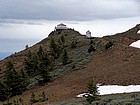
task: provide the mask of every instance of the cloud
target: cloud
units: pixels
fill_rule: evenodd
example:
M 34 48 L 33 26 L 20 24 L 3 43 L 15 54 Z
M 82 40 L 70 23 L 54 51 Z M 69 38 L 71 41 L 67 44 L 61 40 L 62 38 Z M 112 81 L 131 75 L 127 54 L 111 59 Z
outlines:
M 37 21 L 32 20 L 28 20 L 18 19 L 0 19 L 0 27 L 2 24 L 2 26 L 6 24 L 19 24 L 32 25 L 42 25 L 44 24 L 40 21 L 36 20 Z
M 52 26 L 49 22 L 49 26 L 48 24 L 46 28 L 46 24 L 42 25 L 41 23 L 41 25 L 37 25 L 38 23 L 30 21 L 28 21 L 26 25 L 26 23 L 23 22 L 25 21 L 21 21 L 21 25 L 19 21 L 19 23 L 1 23 L 0 26 L 0 39 L 6 39 L 4 38 L 9 39 L 40 39 L 40 37 L 47 36 L 46 33 L 46 32 L 48 29 L 52 30 L 54 29 L 54 25 Z
M 139 0 L 83 0 L 85 1 L 77 0 L 68 0 L 70 1 L 62 0 L 18 0 L 1 0 L 0 5 L 0 18 L 5 19 L 36 19 L 55 20 L 79 20 L 85 20 L 104 19 L 109 19 L 116 18 L 131 17 L 140 16 L 139 11 L 140 13 L 140 6 L 139 8 L 140 3 Z

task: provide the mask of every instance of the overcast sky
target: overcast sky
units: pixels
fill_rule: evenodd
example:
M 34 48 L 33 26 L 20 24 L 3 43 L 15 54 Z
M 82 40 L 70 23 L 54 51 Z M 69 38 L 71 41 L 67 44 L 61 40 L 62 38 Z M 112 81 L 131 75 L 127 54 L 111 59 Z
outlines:
M 53 27 L 61 22 L 62 22 L 66 23 L 69 27 L 77 29 L 79 31 L 84 33 L 84 32 L 89 29 L 94 31 L 92 33 L 99 35 L 97 34 L 111 34 L 118 31 L 123 31 L 134 26 L 139 23 L 140 23 L 140 0 L 0 0 L 0 52 L 5 52 L 9 51 L 14 52 L 19 51 L 26 43 L 31 45 L 44 38 L 55 28 Z M 16 46 L 12 48 L 11 46 L 17 45 L 15 44 L 18 44 L 17 48 Z M 102 28 L 102 31 L 98 30 Z M 18 43 L 21 42 L 20 44 Z
M 83 1 L 79 0 L 0 0 L 0 18 L 5 19 L 32 19 L 59 20 L 66 20 L 73 21 L 71 20 L 77 21 L 82 20 L 88 21 L 86 20 L 103 19 L 122 18 L 129 17 L 133 17 L 140 16 L 140 0 L 81 0 Z

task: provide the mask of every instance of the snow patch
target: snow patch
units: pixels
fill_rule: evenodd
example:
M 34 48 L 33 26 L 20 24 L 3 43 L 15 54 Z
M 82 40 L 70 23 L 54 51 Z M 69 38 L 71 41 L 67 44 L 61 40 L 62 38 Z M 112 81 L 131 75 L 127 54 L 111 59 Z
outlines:
M 140 30 L 136 33 L 140 34 Z
M 123 93 L 136 92 L 140 92 L 140 85 L 133 85 L 125 86 L 111 85 L 107 85 L 105 86 L 99 86 L 99 91 L 100 95 L 111 94 L 119 93 Z
M 140 85 L 133 85 L 125 86 L 111 85 L 106 85 L 102 86 L 98 86 L 99 94 L 100 95 L 112 94 L 121 93 L 137 92 L 140 92 Z M 77 97 L 84 97 L 90 94 L 88 93 L 83 93 L 76 96 Z
M 140 40 L 139 40 L 135 42 L 130 45 L 130 46 L 138 48 L 140 48 Z
M 76 97 L 80 98 L 83 97 L 87 97 L 88 95 L 92 96 L 92 94 L 88 93 L 83 93 L 76 96 Z

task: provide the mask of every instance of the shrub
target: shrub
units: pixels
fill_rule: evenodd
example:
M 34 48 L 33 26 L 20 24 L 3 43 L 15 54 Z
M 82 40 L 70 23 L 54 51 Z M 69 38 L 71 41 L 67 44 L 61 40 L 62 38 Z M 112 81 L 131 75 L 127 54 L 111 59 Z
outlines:
M 86 98 L 86 101 L 90 104 L 94 101 L 95 101 L 94 97 L 90 95 L 89 94 Z
M 38 100 L 36 97 L 34 93 L 32 93 L 30 100 L 31 104 L 39 102 L 43 102 L 48 100 L 48 98 L 46 96 L 44 91 L 40 94 L 39 95 Z
M 113 42 L 109 41 L 105 46 L 105 48 L 106 50 L 113 46 L 115 44 Z
M 72 67 L 72 69 L 76 68 L 75 64 L 73 64 Z
M 24 105 L 23 100 L 21 98 L 17 98 L 13 100 L 12 105 Z
M 91 44 L 95 44 L 93 40 L 91 38 L 90 43 Z
M 40 94 L 40 98 L 39 101 L 42 102 L 49 100 L 48 99 L 46 96 L 44 91 Z
M 77 42 L 73 41 L 71 43 L 71 48 L 76 48 L 76 43 Z
M 30 97 L 30 102 L 33 103 L 39 102 L 39 100 L 37 100 L 34 93 L 32 91 L 31 99 Z
M 9 100 L 9 99 L 4 103 L 2 104 L 5 105 L 12 105 L 12 104 Z
M 93 52 L 97 50 L 92 46 L 94 45 L 90 45 L 89 49 L 88 50 L 89 53 L 93 51 Z

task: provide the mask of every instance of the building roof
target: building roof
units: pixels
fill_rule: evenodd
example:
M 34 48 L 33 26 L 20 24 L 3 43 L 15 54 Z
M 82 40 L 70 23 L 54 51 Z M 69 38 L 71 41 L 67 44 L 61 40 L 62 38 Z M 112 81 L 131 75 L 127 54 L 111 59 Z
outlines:
M 67 26 L 65 24 L 61 23 L 61 24 L 56 25 L 58 26 Z
M 65 24 L 61 23 L 62 24 L 58 24 L 55 28 L 57 30 L 68 29 Z
M 85 33 L 90 34 L 91 34 L 91 32 L 89 30 Z

